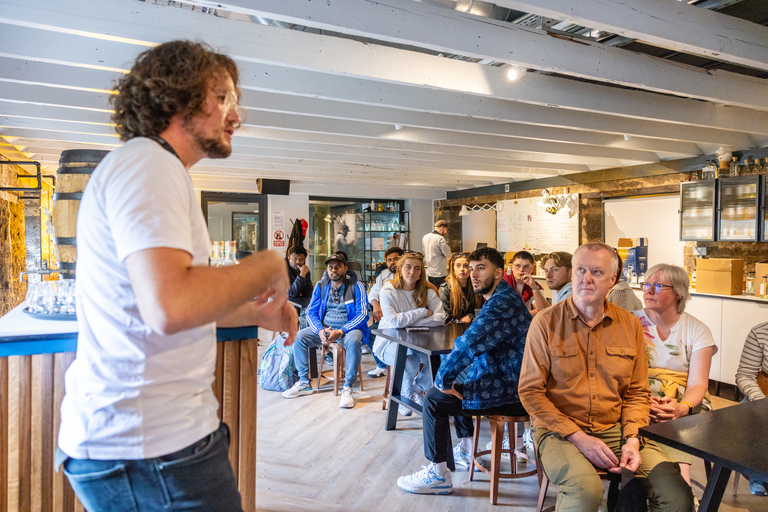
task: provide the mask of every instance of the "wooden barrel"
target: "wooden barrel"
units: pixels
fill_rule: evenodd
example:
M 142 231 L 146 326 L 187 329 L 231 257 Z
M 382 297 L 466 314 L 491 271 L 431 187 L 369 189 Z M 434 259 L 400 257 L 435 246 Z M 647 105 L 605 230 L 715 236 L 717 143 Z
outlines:
M 59 271 L 61 278 L 74 278 L 77 254 L 76 247 L 76 224 L 80 201 L 86 185 L 93 171 L 101 160 L 109 153 L 104 150 L 66 150 L 61 153 L 55 189 L 53 196 L 53 209 L 52 222 L 54 230 L 53 242 Z

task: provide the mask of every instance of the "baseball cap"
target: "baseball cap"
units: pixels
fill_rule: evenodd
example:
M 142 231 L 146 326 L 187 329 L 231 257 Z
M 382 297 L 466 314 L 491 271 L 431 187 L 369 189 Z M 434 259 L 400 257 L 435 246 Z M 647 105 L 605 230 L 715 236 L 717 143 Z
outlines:
M 337 261 L 342 263 L 347 266 L 347 261 L 342 255 L 338 254 L 333 254 L 326 260 L 324 264 L 327 265 L 331 262 L 333 261 Z

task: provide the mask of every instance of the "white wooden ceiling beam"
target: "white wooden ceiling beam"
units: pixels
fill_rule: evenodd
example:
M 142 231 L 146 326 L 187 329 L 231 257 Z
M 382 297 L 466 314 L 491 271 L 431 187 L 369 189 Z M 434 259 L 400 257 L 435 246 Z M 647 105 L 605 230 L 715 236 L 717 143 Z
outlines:
M 761 110 L 768 110 L 768 86 L 761 80 L 725 72 L 710 74 L 705 70 L 601 44 L 552 37 L 545 32 L 503 22 L 469 15 L 429 3 L 410 0 L 336 0 L 329 2 L 302 0 L 263 0 L 256 4 L 249 0 L 231 0 L 225 3 L 215 2 L 218 8 L 359 36 L 493 61 L 652 91 Z M 326 60 L 325 48 L 307 52 L 315 59 Z M 213 5 L 213 2 L 196 2 L 202 5 Z M 329 70 L 334 65 L 326 61 Z
M 557 104 L 564 108 L 676 122 L 688 122 L 704 127 L 719 126 L 738 130 L 759 132 L 766 129 L 765 114 L 744 109 L 708 108 L 697 102 L 641 92 L 602 87 L 549 76 L 530 74 L 511 86 L 505 77 L 504 70 L 407 51 L 336 38 L 217 18 L 181 9 L 171 9 L 125 0 L 102 1 L 97 4 L 74 0 L 63 6 L 52 0 L 41 0 L 32 6 L 11 4 L 6 6 L 4 17 L 24 23 L 30 20 L 53 27 L 66 26 L 86 32 L 98 27 L 102 32 L 112 34 L 129 34 L 139 40 L 170 39 L 175 37 L 198 38 L 202 32 L 210 44 L 227 49 L 241 62 L 273 63 L 282 66 L 317 70 L 326 73 L 365 76 L 373 80 L 408 83 L 422 87 L 440 88 L 548 106 Z M 105 65 L 119 68 L 129 65 L 123 60 L 107 63 L 94 51 L 87 65 Z M 262 77 L 260 73 L 246 73 L 243 78 L 255 86 Z M 60 58 L 71 62 L 73 56 L 61 52 Z M 28 56 L 30 49 L 23 46 L 21 55 Z
M 353 110 L 363 105 L 391 109 L 391 116 L 398 116 L 404 110 L 410 112 L 424 112 L 482 119 L 506 121 L 531 126 L 569 128 L 578 132 L 592 132 L 620 136 L 619 148 L 624 135 L 742 148 L 752 147 L 754 142 L 749 135 L 727 130 L 658 122 L 534 105 L 443 90 L 427 89 L 400 84 L 378 82 L 305 70 L 297 70 L 270 65 L 245 62 L 240 65 L 243 76 L 258 76 L 259 87 L 244 86 L 242 99 L 246 106 L 277 109 L 268 100 L 252 95 L 269 94 L 290 98 L 282 102 L 291 105 L 297 95 L 308 99 L 325 99 L 347 102 L 354 105 Z M 111 84 L 119 74 L 111 71 L 78 68 L 76 72 L 69 66 L 0 57 L 0 69 L 9 69 L 7 76 L 26 81 L 44 83 L 65 91 L 61 86 L 83 89 L 96 84 Z M 51 104 L 42 100 L 63 94 L 40 85 L 6 84 L 0 82 L 0 96 L 4 95 L 28 107 L 30 101 L 36 101 L 47 108 Z M 86 93 L 75 90 L 62 100 L 62 117 L 71 109 L 87 104 Z M 755 112 L 745 111 L 745 118 L 730 120 L 733 129 L 746 130 L 756 121 Z M 80 108 L 83 112 L 69 114 L 79 120 L 97 122 L 97 112 Z M 690 110 L 707 112 L 718 107 L 696 101 Z M 758 125 L 768 136 L 768 115 L 760 113 Z M 109 107 L 106 96 L 102 95 L 96 102 L 103 105 L 105 111 Z M 72 94 L 82 93 L 84 99 L 74 102 Z M 680 147 L 679 151 L 690 155 L 693 148 Z M 101 122 L 108 121 L 108 113 L 101 112 Z M 658 147 L 658 151 L 668 151 L 669 147 Z M 414 124 L 401 119 L 399 124 Z M 711 119 L 711 114 L 699 122 Z M 652 145 L 641 147 L 652 150 Z
M 768 70 L 768 28 L 755 23 L 678 1 L 659 0 L 582 0 L 575 2 L 570 0 L 493 0 L 496 5 L 569 22 L 594 29 L 613 33 L 663 47 L 671 50 L 693 54 L 763 70 Z

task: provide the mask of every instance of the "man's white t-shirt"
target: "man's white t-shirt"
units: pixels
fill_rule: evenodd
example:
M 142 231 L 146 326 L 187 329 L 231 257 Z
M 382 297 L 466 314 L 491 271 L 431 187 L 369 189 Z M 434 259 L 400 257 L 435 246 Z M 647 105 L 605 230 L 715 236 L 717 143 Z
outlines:
M 153 332 L 142 320 L 124 262 L 129 255 L 146 249 L 163 247 L 183 250 L 192 255 L 192 265 L 207 265 L 210 241 L 205 222 L 187 171 L 177 157 L 149 138 L 135 138 L 110 153 L 95 170 L 85 190 L 79 211 L 77 226 L 77 310 L 79 330 L 77 357 L 66 373 L 58 446 L 70 457 L 81 459 L 146 459 L 175 452 L 206 436 L 218 428 L 217 401 L 211 389 L 216 357 L 215 323 L 169 335 Z

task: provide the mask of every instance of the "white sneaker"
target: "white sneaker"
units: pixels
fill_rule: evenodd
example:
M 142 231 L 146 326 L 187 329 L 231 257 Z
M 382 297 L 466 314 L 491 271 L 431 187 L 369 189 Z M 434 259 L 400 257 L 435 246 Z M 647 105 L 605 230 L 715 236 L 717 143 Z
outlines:
M 461 442 L 453 448 L 453 452 L 454 462 L 457 469 L 461 468 L 465 470 L 469 470 L 471 463 L 471 453 L 464 451 L 462 448 Z
M 531 429 L 529 428 L 524 431 L 522 438 L 523 436 L 523 442 L 525 447 L 532 450 L 534 449 L 534 443 L 532 437 Z
M 412 415 L 412 411 L 410 408 L 406 407 L 403 405 L 399 405 L 398 407 L 398 411 L 400 415 L 405 416 L 410 416 Z
M 423 396 L 424 398 L 425 392 L 421 391 L 417 392 L 412 392 L 409 396 L 408 398 L 419 405 L 423 407 L 424 403 Z
M 282 393 L 282 397 L 288 399 L 292 399 L 300 396 L 312 394 L 313 390 L 310 381 L 301 381 L 301 380 L 289 389 Z
M 340 408 L 345 408 L 350 409 L 355 406 L 355 402 L 352 389 L 349 387 L 343 387 L 341 395 L 340 404 Z
M 377 378 L 387 375 L 387 368 L 382 368 L 377 366 L 377 367 L 367 372 L 368 377 Z
M 361 349 L 361 353 L 364 355 L 369 354 L 371 353 L 369 348 L 365 345 L 363 345 Z
M 398 487 L 408 492 L 416 494 L 450 494 L 452 490 L 451 472 L 447 470 L 443 476 L 438 476 L 435 471 L 435 466 L 432 463 L 428 466 L 422 466 L 422 470 L 411 475 L 405 476 L 398 478 L 397 483 Z
M 502 445 L 502 449 L 508 450 L 510 448 L 509 439 L 507 435 L 505 435 L 503 439 Z M 502 452 L 501 457 L 504 459 L 510 459 L 510 457 L 509 453 Z M 489 442 L 486 445 L 486 450 L 491 450 L 492 448 L 492 444 L 493 443 Z

